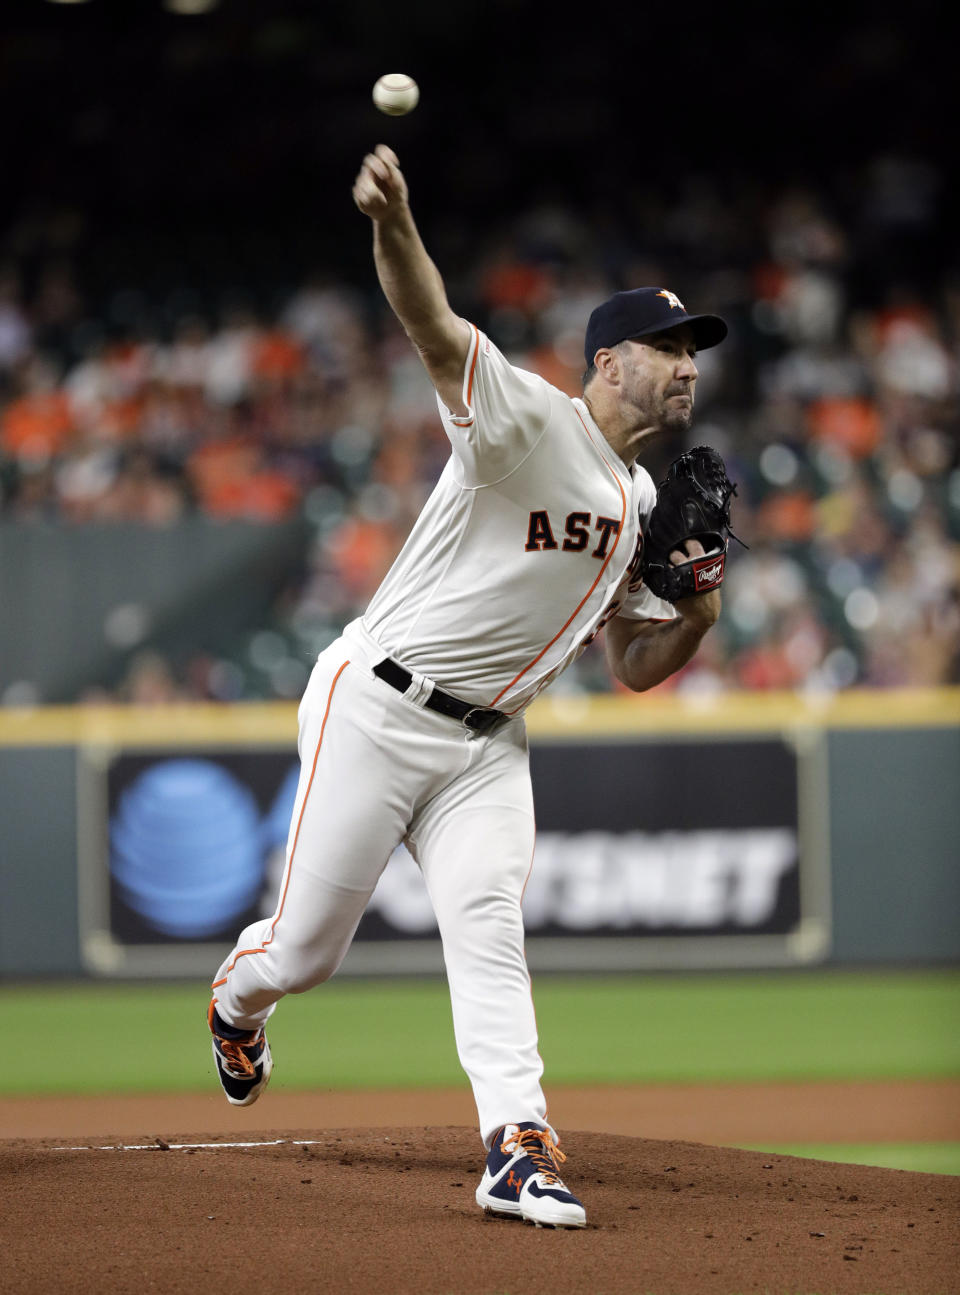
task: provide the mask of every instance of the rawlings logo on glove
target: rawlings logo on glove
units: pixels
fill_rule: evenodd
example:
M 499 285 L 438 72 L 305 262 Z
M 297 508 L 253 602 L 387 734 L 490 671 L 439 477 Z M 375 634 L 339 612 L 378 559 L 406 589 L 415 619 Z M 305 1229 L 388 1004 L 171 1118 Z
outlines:
M 729 536 L 737 540 L 730 527 L 730 500 L 736 493 L 736 486 L 728 480 L 722 457 L 710 447 L 699 446 L 681 455 L 669 467 L 667 475 L 658 487 L 657 498 L 645 535 L 641 570 L 643 581 L 655 595 L 673 603 L 688 597 L 706 593 L 722 585 Z M 670 552 L 685 551 L 685 543 L 692 538 L 699 542 L 706 552 L 676 566 L 670 560 Z
M 705 592 L 720 585 L 723 579 L 725 560 L 723 557 L 718 560 L 707 565 L 694 563 L 695 583 L 697 592 Z

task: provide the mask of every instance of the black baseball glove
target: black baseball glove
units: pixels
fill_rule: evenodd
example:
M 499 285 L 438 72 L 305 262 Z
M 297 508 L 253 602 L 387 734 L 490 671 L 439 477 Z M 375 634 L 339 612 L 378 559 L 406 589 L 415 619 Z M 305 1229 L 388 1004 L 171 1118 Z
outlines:
M 736 539 L 730 528 L 730 501 L 737 487 L 728 480 L 722 457 L 709 446 L 699 446 L 680 455 L 670 466 L 657 491 L 657 499 L 645 534 L 641 571 L 643 581 L 654 594 L 670 602 L 705 593 L 720 586 L 723 580 L 729 535 Z M 698 539 L 705 553 L 676 566 L 670 560 L 670 553 L 683 547 L 689 539 Z

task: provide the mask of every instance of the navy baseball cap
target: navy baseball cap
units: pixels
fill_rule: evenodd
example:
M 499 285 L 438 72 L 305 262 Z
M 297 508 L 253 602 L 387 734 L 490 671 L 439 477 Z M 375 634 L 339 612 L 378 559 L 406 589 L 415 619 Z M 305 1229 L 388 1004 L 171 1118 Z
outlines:
M 588 366 L 592 364 L 598 349 L 611 348 L 625 340 L 637 338 L 681 325 L 689 325 L 693 331 L 695 346 L 699 350 L 715 346 L 727 336 L 728 328 L 724 320 L 718 316 L 707 314 L 691 315 L 674 292 L 655 287 L 644 287 L 617 293 L 595 308 L 588 321 L 585 338 L 585 357 Z

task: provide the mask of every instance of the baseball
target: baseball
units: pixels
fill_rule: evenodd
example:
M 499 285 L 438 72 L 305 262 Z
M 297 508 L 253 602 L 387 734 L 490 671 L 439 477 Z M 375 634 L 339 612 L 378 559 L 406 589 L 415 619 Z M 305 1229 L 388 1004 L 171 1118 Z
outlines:
M 373 102 L 380 111 L 389 115 L 405 115 L 415 108 L 419 99 L 419 89 L 416 82 L 410 77 L 404 74 L 387 74 L 380 77 L 374 86 L 372 94 Z

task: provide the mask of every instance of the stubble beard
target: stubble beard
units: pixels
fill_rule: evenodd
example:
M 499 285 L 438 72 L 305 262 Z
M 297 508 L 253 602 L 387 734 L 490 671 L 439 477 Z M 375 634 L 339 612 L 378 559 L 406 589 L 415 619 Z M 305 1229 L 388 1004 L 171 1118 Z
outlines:
M 679 408 L 673 408 L 668 405 L 664 410 L 661 420 L 661 429 L 666 432 L 686 432 L 692 424 L 693 414 L 692 404 Z
M 692 424 L 694 402 L 691 388 L 684 385 L 668 388 L 662 399 L 660 426 L 665 432 L 686 432 Z M 676 396 L 684 396 L 688 399 L 678 406 L 674 401 Z
M 693 418 L 693 394 L 690 388 L 684 385 L 669 389 L 661 396 L 650 385 L 645 389 L 633 390 L 633 403 L 639 414 L 638 424 L 663 433 L 684 432 L 690 428 Z M 672 397 L 682 395 L 689 397 L 689 401 L 679 405 L 673 402 Z

